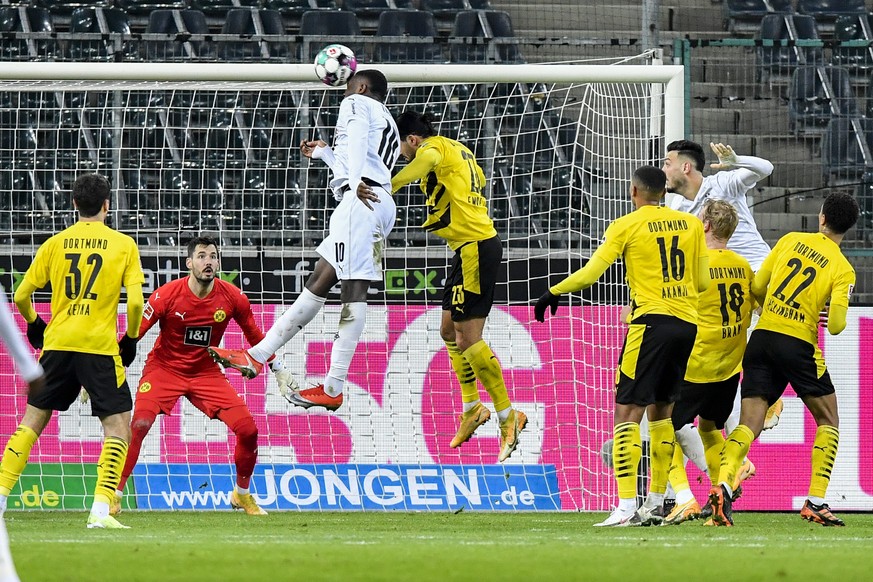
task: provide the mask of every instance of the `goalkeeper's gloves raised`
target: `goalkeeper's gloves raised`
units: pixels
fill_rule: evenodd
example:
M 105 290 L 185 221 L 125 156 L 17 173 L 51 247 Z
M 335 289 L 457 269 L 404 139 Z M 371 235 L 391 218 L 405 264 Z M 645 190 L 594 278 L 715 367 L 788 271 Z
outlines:
M 44 333 L 47 326 L 46 322 L 38 315 L 33 322 L 27 324 L 26 335 L 29 342 L 33 348 L 38 349 L 43 348 L 44 342 Z
M 136 357 L 137 353 L 137 344 L 138 340 L 130 337 L 126 334 L 118 341 L 119 353 L 123 366 L 128 367 L 130 366 Z
M 538 322 L 545 322 L 545 313 L 547 308 L 551 306 L 551 314 L 555 316 L 560 300 L 560 295 L 556 295 L 547 290 L 538 300 L 535 307 L 535 317 Z
M 735 167 L 738 163 L 737 155 L 736 154 L 730 145 L 725 145 L 721 143 L 716 144 L 710 143 L 711 148 L 718 158 L 718 164 L 712 163 L 711 168 L 718 170 L 726 170 Z

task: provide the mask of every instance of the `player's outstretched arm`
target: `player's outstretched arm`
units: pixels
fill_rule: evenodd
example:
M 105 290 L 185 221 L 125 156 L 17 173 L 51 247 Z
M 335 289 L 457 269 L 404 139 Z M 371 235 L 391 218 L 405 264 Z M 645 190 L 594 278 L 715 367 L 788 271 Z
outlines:
M 125 287 L 127 296 L 127 331 L 119 341 L 119 352 L 122 362 L 125 367 L 130 366 L 136 357 L 140 327 L 143 319 L 144 302 L 141 284 L 130 284 Z
M 32 303 L 32 294 L 37 290 L 36 286 L 25 278 L 19 285 L 14 294 L 14 303 L 27 324 L 27 338 L 32 347 L 39 350 L 43 347 L 44 333 L 47 326 L 46 322 L 36 313 Z
M 565 293 L 578 291 L 592 286 L 609 267 L 611 263 L 604 260 L 595 252 L 586 265 L 552 287 L 540 297 L 535 307 L 535 316 L 538 322 L 544 322 L 546 309 L 550 306 L 552 315 L 556 314 L 560 296 Z
M 6 346 L 15 363 L 20 374 L 28 384 L 31 392 L 39 389 L 44 381 L 42 367 L 37 363 L 24 343 L 6 300 L 5 292 L 0 285 L 0 338 Z
M 746 188 L 750 188 L 756 183 L 764 179 L 770 175 L 774 168 L 773 164 L 768 160 L 754 156 L 738 156 L 730 145 L 710 143 L 710 147 L 718 159 L 718 163 L 711 164 L 711 168 L 715 170 L 729 170 L 736 169 L 743 170 L 738 176 Z

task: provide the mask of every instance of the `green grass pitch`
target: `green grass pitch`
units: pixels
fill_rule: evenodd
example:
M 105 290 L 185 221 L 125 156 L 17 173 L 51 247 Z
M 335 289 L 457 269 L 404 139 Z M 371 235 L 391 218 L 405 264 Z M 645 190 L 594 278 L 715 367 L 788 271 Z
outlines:
M 704 527 L 699 521 L 671 527 L 628 528 L 595 528 L 591 525 L 606 516 L 598 513 L 495 514 L 491 513 L 274 513 L 262 518 L 227 512 L 125 512 L 120 520 L 133 529 L 120 531 L 87 530 L 85 512 L 9 512 L 5 514 L 13 556 L 21 581 L 158 581 L 399 580 L 495 580 L 556 581 L 569 580 L 678 580 L 694 578 L 744 580 L 869 580 L 873 542 L 873 514 L 845 514 L 846 528 L 826 528 L 803 521 L 797 513 L 737 513 L 735 528 Z

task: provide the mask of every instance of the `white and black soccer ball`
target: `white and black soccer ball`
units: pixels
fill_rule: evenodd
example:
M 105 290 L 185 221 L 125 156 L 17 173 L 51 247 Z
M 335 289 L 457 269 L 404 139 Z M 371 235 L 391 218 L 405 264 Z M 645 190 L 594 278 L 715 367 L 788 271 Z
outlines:
M 341 44 L 331 44 L 322 49 L 317 55 L 314 62 L 316 74 L 321 81 L 330 86 L 340 86 L 346 84 L 355 72 L 357 65 L 356 57 L 351 49 Z

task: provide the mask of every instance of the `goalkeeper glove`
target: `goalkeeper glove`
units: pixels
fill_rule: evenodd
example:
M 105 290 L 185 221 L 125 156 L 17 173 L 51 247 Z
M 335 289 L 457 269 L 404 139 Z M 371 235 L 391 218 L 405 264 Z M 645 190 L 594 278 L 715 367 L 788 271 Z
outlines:
M 278 384 L 280 393 L 285 399 L 290 401 L 289 399 L 292 393 L 299 391 L 299 385 L 291 372 L 283 367 L 282 362 L 277 359 L 269 363 Z
M 535 307 L 535 317 L 538 322 L 544 322 L 546 309 L 551 306 L 551 314 L 555 316 L 560 300 L 560 295 L 555 295 L 550 292 L 552 291 L 547 291 L 538 300 Z
M 79 401 L 83 404 L 87 403 L 89 399 L 89 395 L 87 391 L 83 388 L 81 388 L 79 397 Z
M 711 143 L 710 145 L 712 150 L 718 158 L 719 162 L 718 164 L 711 164 L 711 168 L 718 170 L 726 170 L 735 167 L 738 162 L 737 156 L 736 154 L 730 145 L 716 144 Z
M 32 347 L 36 349 L 41 349 L 44 344 L 44 333 L 47 326 L 46 322 L 37 314 L 37 318 L 32 322 L 27 324 L 26 336 Z
M 138 340 L 130 337 L 126 334 L 118 341 L 119 353 L 123 366 L 128 367 L 130 366 L 136 357 L 137 353 L 137 344 Z

